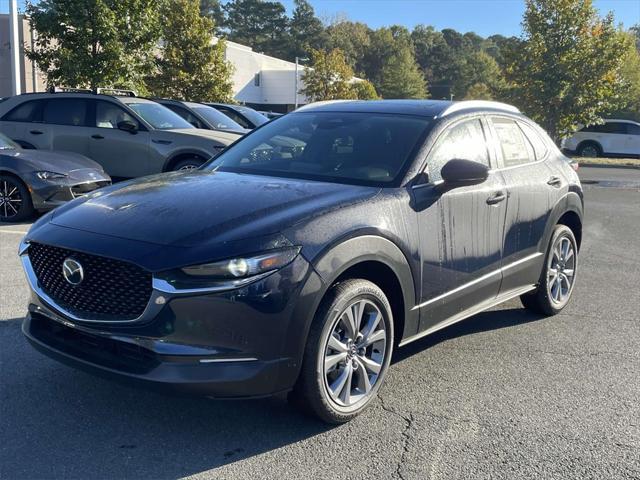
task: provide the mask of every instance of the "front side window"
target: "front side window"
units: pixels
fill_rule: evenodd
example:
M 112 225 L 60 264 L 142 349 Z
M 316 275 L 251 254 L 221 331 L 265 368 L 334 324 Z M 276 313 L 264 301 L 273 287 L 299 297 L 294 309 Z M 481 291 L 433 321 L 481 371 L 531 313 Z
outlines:
M 502 153 L 504 167 L 509 167 L 521 165 L 535 161 L 535 155 L 532 146 L 516 122 L 509 119 L 497 118 L 493 118 L 492 122 L 498 138 Z
M 632 124 L 628 123 L 630 124 L 626 124 L 627 128 L 627 134 L 632 135 L 640 135 L 640 125 Z
M 210 125 L 215 129 L 238 130 L 243 130 L 242 126 L 223 113 L 212 107 L 203 105 L 194 107 L 193 108 L 198 114 L 205 118 Z
M 99 128 L 104 128 L 117 129 L 119 123 L 125 121 L 132 122 L 139 126 L 139 122 L 131 115 L 122 108 L 112 102 L 102 101 L 96 101 L 96 112 L 95 125 Z
M 44 107 L 43 118 L 44 123 L 50 124 L 74 126 L 87 126 L 87 101 L 83 99 L 71 98 L 61 98 L 59 99 L 49 99 Z
M 463 122 L 450 127 L 438 140 L 430 154 L 427 163 L 430 182 L 437 182 L 442 180 L 441 173 L 442 167 L 449 161 L 455 159 L 461 159 L 474 161 L 489 166 L 489 157 L 484 132 L 480 119 L 476 119 Z
M 32 100 L 21 104 L 14 108 L 1 119 L 5 121 L 24 122 L 38 122 L 42 121 L 42 108 L 45 100 Z
M 4 135 L 0 133 L 0 150 L 16 150 L 20 148 L 17 144 Z
M 250 129 L 254 127 L 242 116 L 233 110 L 228 108 L 222 107 L 218 110 L 245 129 Z
M 399 115 L 368 113 L 303 112 L 290 115 L 267 125 L 243 139 L 222 153 L 205 168 L 236 172 L 367 185 L 387 185 L 398 179 L 411 160 L 413 152 L 421 144 L 430 122 L 427 118 Z
M 163 105 L 168 108 L 177 114 L 193 126 L 197 128 L 206 128 L 198 118 L 185 108 L 176 105 L 170 104 Z
M 150 102 L 127 102 L 127 105 L 136 113 L 154 128 L 162 130 L 194 128 L 192 125 L 174 112 L 162 105 Z

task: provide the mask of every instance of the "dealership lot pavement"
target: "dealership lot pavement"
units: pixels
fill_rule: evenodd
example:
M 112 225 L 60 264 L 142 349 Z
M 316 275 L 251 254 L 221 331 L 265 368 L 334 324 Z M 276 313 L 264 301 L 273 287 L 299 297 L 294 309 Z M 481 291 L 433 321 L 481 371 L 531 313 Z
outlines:
M 0 225 L 0 478 L 203 478 L 246 479 L 270 478 L 411 479 L 438 478 L 640 478 L 640 188 L 640 170 L 582 168 L 580 173 L 585 182 L 587 216 L 579 268 L 580 276 L 572 302 L 562 314 L 548 319 L 525 312 L 515 300 L 397 351 L 379 400 L 370 410 L 346 426 L 330 428 L 291 410 L 282 399 L 237 402 L 170 397 L 122 386 L 78 372 L 46 358 L 29 347 L 19 331 L 28 293 L 16 256 L 18 241 L 29 225 Z

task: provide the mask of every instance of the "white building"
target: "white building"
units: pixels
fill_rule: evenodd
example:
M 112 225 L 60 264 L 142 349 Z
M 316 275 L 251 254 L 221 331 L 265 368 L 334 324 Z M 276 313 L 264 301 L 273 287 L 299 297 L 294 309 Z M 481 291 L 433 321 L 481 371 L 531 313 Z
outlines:
M 267 110 L 286 112 L 293 109 L 295 104 L 296 78 L 296 68 L 294 63 L 272 57 L 253 51 L 250 47 L 227 41 L 226 58 L 234 66 L 233 81 L 233 93 L 236 100 L 260 110 Z M 24 45 L 30 46 L 32 42 L 32 33 L 28 22 L 20 15 L 19 27 L 20 47 L 21 92 L 44 91 L 46 83 L 44 76 L 24 54 Z M 0 13 L 0 97 L 11 95 L 11 78 L 9 28 L 9 15 Z M 299 104 L 308 103 L 303 95 L 298 95 Z M 303 67 L 299 67 L 298 78 L 302 76 Z

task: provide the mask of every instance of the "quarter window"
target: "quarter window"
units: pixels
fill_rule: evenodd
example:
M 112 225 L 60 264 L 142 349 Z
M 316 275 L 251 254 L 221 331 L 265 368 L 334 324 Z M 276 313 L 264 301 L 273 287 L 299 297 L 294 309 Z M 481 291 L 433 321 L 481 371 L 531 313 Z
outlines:
M 514 120 L 499 118 L 493 118 L 492 121 L 498 138 L 502 153 L 504 167 L 510 167 L 529 163 L 535 160 L 535 155 L 531 144 Z
M 518 124 L 523 130 L 525 134 L 528 139 L 533 147 L 535 155 L 536 160 L 540 160 L 544 158 L 548 152 L 548 148 L 545 142 L 542 138 L 540 134 L 534 130 L 534 128 L 527 124 L 518 122 Z
M 458 124 L 449 129 L 437 142 L 428 159 L 428 166 L 429 178 L 431 182 L 442 181 L 441 169 L 449 160 L 456 159 L 463 159 L 478 162 L 489 166 L 489 157 L 484 133 L 481 121 L 477 119 Z
M 44 101 L 42 100 L 32 100 L 34 101 L 29 101 L 17 106 L 4 116 L 2 120 L 6 121 L 23 122 L 35 122 L 42 121 L 42 108 Z
M 95 123 L 96 127 L 114 129 L 118 128 L 118 123 L 125 121 L 133 122 L 139 126 L 139 124 L 136 119 L 123 109 L 117 105 L 110 102 L 102 101 L 96 101 L 96 116 Z
M 43 119 L 45 123 L 51 124 L 77 126 L 86 126 L 86 118 L 87 102 L 82 99 L 77 99 L 67 98 L 65 99 L 52 99 L 48 100 L 44 108 Z

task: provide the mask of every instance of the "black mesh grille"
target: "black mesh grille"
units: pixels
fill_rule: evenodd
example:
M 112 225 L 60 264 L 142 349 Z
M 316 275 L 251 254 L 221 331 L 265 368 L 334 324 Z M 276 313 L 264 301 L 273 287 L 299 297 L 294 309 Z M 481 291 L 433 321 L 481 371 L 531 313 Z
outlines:
M 140 316 L 147 306 L 152 290 L 152 278 L 150 273 L 130 263 L 36 243 L 30 243 L 28 254 L 41 289 L 61 307 L 79 318 L 110 321 L 119 320 L 131 320 Z M 63 261 L 69 257 L 81 264 L 84 272 L 84 278 L 80 284 L 73 286 L 63 277 Z

